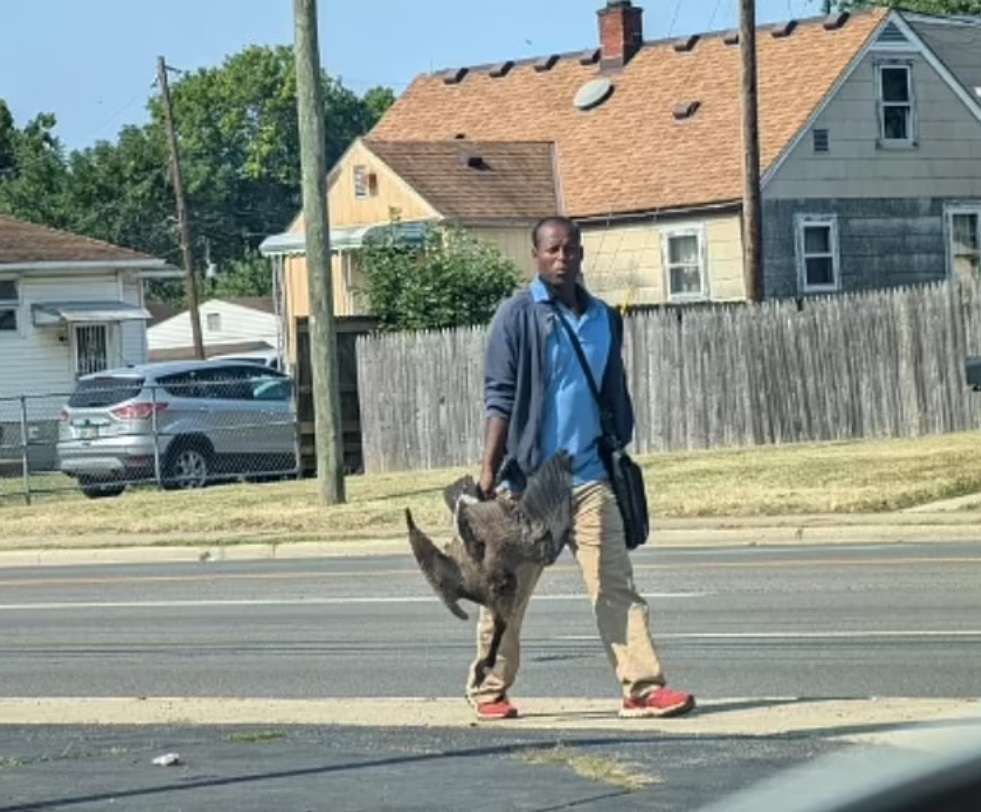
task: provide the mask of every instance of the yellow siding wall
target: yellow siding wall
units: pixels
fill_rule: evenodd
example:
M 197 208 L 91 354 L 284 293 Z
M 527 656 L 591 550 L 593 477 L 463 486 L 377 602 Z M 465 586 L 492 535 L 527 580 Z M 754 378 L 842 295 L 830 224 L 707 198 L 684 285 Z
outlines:
M 328 189 L 328 209 L 331 228 L 337 229 L 389 223 L 393 209 L 403 221 L 437 218 L 439 214 L 358 140 L 351 147 L 338 164 L 336 177 Z M 287 331 L 287 348 L 292 359 L 294 350 L 293 319 L 310 315 L 305 256 L 287 257 L 284 267 L 284 287 L 289 325 Z M 333 253 L 331 257 L 335 316 L 362 315 L 365 311 L 361 296 L 349 289 L 349 282 L 360 285 L 356 270 L 349 267 L 349 260 Z M 377 176 L 377 195 L 358 199 L 355 194 L 354 168 L 362 165 Z M 302 214 L 288 228 L 289 233 L 303 233 L 304 224 Z
M 583 227 L 584 259 L 584 278 L 589 289 L 612 304 L 619 305 L 626 301 L 632 304 L 659 304 L 667 301 L 667 283 L 664 272 L 662 240 L 664 235 L 674 229 L 701 226 L 704 236 L 703 250 L 708 281 L 708 298 L 715 301 L 741 300 L 745 298 L 742 260 L 741 221 L 738 213 L 624 225 Z
M 535 272 L 534 262 L 531 253 L 531 223 L 526 226 L 492 227 L 484 226 L 475 226 L 468 229 L 474 236 L 495 244 L 505 258 L 514 262 L 522 272 L 526 279 L 530 279 Z
M 309 316 L 309 298 L 305 256 L 290 255 L 284 258 L 283 269 L 283 280 L 284 310 L 286 317 L 284 348 L 289 364 L 296 363 L 295 318 Z
M 658 304 L 666 302 L 667 285 L 662 262 L 662 238 L 673 229 L 699 226 L 704 234 L 703 248 L 708 281 L 708 299 L 716 301 L 729 301 L 746 299 L 742 267 L 741 222 L 738 214 L 725 214 L 650 223 L 582 228 L 585 252 L 584 273 L 586 283 L 592 291 L 612 304 Z M 356 289 L 363 285 L 363 279 L 349 256 L 335 254 L 331 256 L 335 315 L 341 316 L 364 315 L 368 313 L 368 299 Z M 529 280 L 535 272 L 531 251 L 529 226 L 471 227 L 470 231 L 480 238 L 496 244 L 504 256 L 514 261 Z M 292 360 L 294 345 L 292 319 L 309 315 L 309 300 L 305 257 L 292 255 L 284 263 L 286 306 L 290 319 L 286 348 Z
M 439 214 L 396 174 L 358 141 L 354 143 L 338 164 L 336 177 L 328 188 L 328 208 L 331 228 L 344 228 L 389 223 L 393 208 L 404 221 L 436 218 Z M 377 192 L 374 196 L 359 198 L 355 196 L 354 169 L 358 166 L 363 166 L 377 176 Z M 300 233 L 303 228 L 303 219 L 299 216 L 289 229 L 290 233 Z
M 288 317 L 285 344 L 286 354 L 290 361 L 295 361 L 295 350 L 294 319 L 309 316 L 310 306 L 306 259 L 302 254 L 285 257 L 283 271 L 284 281 L 285 311 Z M 345 273 L 350 263 L 349 257 L 332 253 L 331 260 L 332 287 L 334 304 L 334 315 L 339 316 L 360 315 L 367 312 L 364 307 L 359 307 L 359 295 L 350 289 L 347 283 L 351 276 L 351 271 Z

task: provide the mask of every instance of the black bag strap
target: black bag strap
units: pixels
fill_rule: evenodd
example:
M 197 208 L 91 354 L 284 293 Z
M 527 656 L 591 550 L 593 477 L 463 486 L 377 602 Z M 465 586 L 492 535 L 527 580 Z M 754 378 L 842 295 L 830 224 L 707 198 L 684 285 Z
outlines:
M 589 387 L 599 409 L 601 429 L 607 440 L 619 446 L 609 412 L 604 408 L 600 393 L 577 336 L 562 314 L 554 298 L 550 298 L 549 302 L 554 311 L 556 317 L 565 329 L 586 378 Z

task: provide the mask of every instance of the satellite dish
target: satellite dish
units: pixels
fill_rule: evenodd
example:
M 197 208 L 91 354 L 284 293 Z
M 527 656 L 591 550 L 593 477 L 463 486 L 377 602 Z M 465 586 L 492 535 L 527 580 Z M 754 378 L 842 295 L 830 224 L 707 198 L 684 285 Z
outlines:
M 574 103 L 577 108 L 584 111 L 597 106 L 606 100 L 613 90 L 613 85 L 609 78 L 605 77 L 600 77 L 589 81 L 582 85 L 577 91 L 574 99 Z

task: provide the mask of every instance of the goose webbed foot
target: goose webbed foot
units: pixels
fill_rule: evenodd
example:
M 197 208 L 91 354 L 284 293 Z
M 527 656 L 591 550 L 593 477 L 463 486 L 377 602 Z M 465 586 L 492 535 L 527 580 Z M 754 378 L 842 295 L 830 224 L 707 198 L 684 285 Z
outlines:
M 497 656 L 502 638 L 507 626 L 506 621 L 499 615 L 495 614 L 493 619 L 494 623 L 493 633 L 486 656 L 477 663 L 476 669 L 477 685 L 482 684 L 488 672 L 493 669 L 496 664 Z

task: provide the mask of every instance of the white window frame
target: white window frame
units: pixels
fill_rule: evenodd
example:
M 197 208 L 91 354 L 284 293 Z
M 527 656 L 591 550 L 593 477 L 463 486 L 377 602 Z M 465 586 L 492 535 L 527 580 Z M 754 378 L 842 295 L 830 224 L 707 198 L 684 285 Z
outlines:
M 80 331 L 89 328 L 101 328 L 105 330 L 106 370 L 122 364 L 121 340 L 121 328 L 119 322 L 92 322 L 90 323 L 72 323 L 68 325 L 70 353 L 72 373 L 75 378 L 89 371 L 80 369 L 79 358 L 79 348 Z
M 371 171 L 370 167 L 364 164 L 359 164 L 352 167 L 352 180 L 355 199 L 366 199 L 372 197 L 371 180 Z
M 954 236 L 953 221 L 954 216 L 976 216 L 979 245 L 981 245 L 981 200 L 967 201 L 944 204 L 944 224 L 946 255 L 947 275 L 948 279 L 954 279 L 954 249 L 953 240 Z
M 917 130 L 916 99 L 913 80 L 913 62 L 908 59 L 880 59 L 875 62 L 877 133 L 877 142 L 880 147 L 891 148 L 914 148 L 917 144 Z M 905 71 L 907 76 L 908 102 L 892 102 L 884 100 L 883 93 L 883 71 L 901 69 Z M 908 107 L 909 107 L 907 137 L 902 139 L 888 138 L 886 133 L 885 120 L 885 111 L 887 107 Z
M 661 249 L 664 286 L 667 300 L 671 302 L 680 302 L 703 301 L 709 297 L 709 285 L 707 255 L 704 224 L 682 225 L 661 229 Z M 671 288 L 671 277 L 670 248 L 671 238 L 696 236 L 698 251 L 698 262 L 700 289 L 699 293 L 674 293 Z
M 795 241 L 795 256 L 798 280 L 798 290 L 803 294 L 818 293 L 835 293 L 841 290 L 840 254 L 838 220 L 836 214 L 796 214 L 794 223 Z M 831 284 L 809 285 L 807 278 L 807 259 L 811 256 L 827 256 L 818 254 L 809 255 L 805 253 L 805 230 L 809 227 L 827 227 L 830 231 L 830 244 L 833 280 Z
M 220 312 L 215 311 L 206 313 L 206 330 L 211 333 L 216 333 L 221 332 L 221 325 L 222 321 Z
M 8 283 L 14 283 L 17 298 L 12 300 L 0 300 L 0 312 L 4 313 L 13 312 L 15 320 L 15 328 L 12 330 L 0 330 L 0 337 L 10 335 L 20 335 L 22 330 L 23 323 L 22 314 L 23 295 L 22 294 L 22 281 L 17 277 L 0 277 L 0 282 Z

